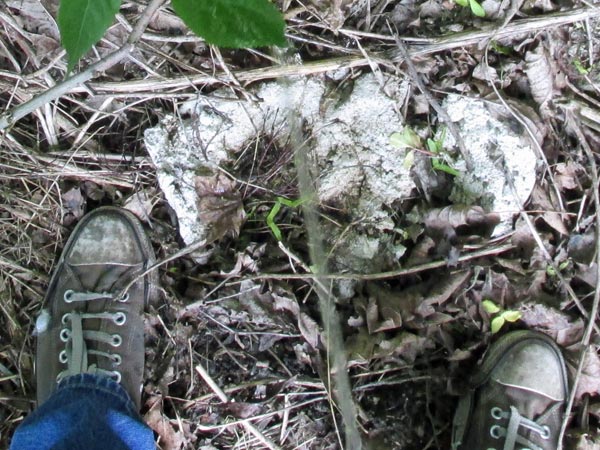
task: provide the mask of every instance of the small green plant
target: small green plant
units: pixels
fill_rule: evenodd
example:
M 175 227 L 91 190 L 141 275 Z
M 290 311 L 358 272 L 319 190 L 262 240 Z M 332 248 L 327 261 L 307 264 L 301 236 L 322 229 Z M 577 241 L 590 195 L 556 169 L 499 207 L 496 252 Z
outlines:
M 590 69 L 586 68 L 583 64 L 579 59 L 575 59 L 574 61 L 573 59 L 573 64 L 576 69 L 580 75 L 587 75 L 590 73 Z
M 558 267 L 558 271 L 561 273 L 565 271 L 569 266 L 571 262 L 567 259 L 559 264 Z M 558 275 L 557 272 L 553 266 L 549 265 L 546 268 L 546 274 L 551 277 L 555 277 Z
M 404 149 L 407 148 L 411 150 L 405 155 L 404 168 L 410 168 L 414 162 L 414 150 L 423 149 L 423 145 L 420 137 L 409 127 L 405 127 L 402 132 L 393 133 L 390 137 L 390 144 L 398 148 Z M 433 170 L 439 170 L 454 176 L 458 176 L 460 172 L 452 167 L 448 164 L 444 153 L 443 144 L 446 134 L 445 128 L 438 139 L 427 138 L 427 149 L 432 155 L 431 161 Z
M 443 143 L 445 140 L 446 133 L 446 129 L 444 128 L 439 139 L 434 140 L 430 138 L 427 139 L 427 144 L 428 150 L 432 153 L 436 155 L 443 155 Z M 453 168 L 444 162 L 442 162 L 442 157 L 436 156 L 432 158 L 432 166 L 434 170 L 442 171 L 449 174 L 453 176 L 459 176 L 459 171 Z
M 480 17 L 485 17 L 485 11 L 481 5 L 475 0 L 454 0 L 455 3 L 463 7 L 470 7 L 472 13 L 477 16 Z
M 276 201 L 266 218 L 266 223 L 277 240 L 280 241 L 282 240 L 282 234 L 280 229 L 276 223 L 275 224 L 275 219 L 280 210 L 282 206 L 286 206 L 292 208 L 296 208 L 300 206 L 304 201 L 303 199 L 290 200 L 282 197 L 277 197 Z
M 223 47 L 238 48 L 272 45 L 285 46 L 286 42 L 284 34 L 285 23 L 282 15 L 274 5 L 268 0 L 172 0 L 171 5 L 176 13 L 193 32 L 205 39 L 208 43 Z M 72 70 L 79 59 L 98 42 L 112 23 L 121 6 L 122 0 L 60 0 L 58 15 L 58 25 L 60 30 L 62 43 L 68 54 L 68 73 Z
M 482 301 L 482 305 L 485 311 L 490 315 L 491 319 L 490 325 L 492 334 L 497 334 L 507 321 L 511 323 L 518 321 L 522 316 L 522 312 L 515 310 L 504 310 L 491 300 L 487 299 Z

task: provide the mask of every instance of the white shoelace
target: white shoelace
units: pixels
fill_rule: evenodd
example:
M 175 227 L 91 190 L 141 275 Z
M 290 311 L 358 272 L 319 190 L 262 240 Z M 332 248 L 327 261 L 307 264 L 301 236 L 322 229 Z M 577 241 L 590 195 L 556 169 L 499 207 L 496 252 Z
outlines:
M 120 383 L 121 373 L 117 370 L 109 370 L 103 369 L 94 364 L 88 364 L 88 354 L 109 359 L 117 367 L 121 362 L 121 356 L 117 353 L 106 352 L 88 348 L 86 341 L 92 341 L 107 344 L 114 348 L 118 348 L 122 343 L 122 337 L 118 334 L 111 334 L 101 331 L 84 330 L 84 321 L 89 319 L 104 320 L 110 320 L 118 326 L 124 325 L 126 321 L 126 314 L 120 310 L 116 312 L 86 313 L 71 312 L 64 314 L 61 320 L 63 327 L 60 332 L 60 338 L 65 344 L 65 349 L 60 352 L 59 357 L 60 362 L 67 365 L 66 369 L 57 375 L 57 382 L 68 376 L 84 373 L 92 373 L 110 377 Z M 67 290 L 62 298 L 66 303 L 83 302 L 102 300 L 115 300 L 114 295 L 109 293 L 83 292 L 76 292 L 72 290 Z M 128 295 L 116 301 L 124 302 L 128 301 Z
M 515 406 L 510 406 L 510 411 L 503 411 L 501 408 L 495 407 L 491 409 L 491 414 L 493 418 L 497 420 L 508 419 L 508 426 L 505 428 L 499 425 L 493 425 L 490 429 L 490 434 L 493 438 L 498 439 L 505 438 L 503 450 L 516 450 L 516 444 L 520 445 L 525 450 L 543 450 L 542 448 L 519 434 L 519 428 L 527 429 L 537 434 L 543 439 L 548 439 L 550 436 L 550 430 L 546 425 L 542 425 L 521 415 Z

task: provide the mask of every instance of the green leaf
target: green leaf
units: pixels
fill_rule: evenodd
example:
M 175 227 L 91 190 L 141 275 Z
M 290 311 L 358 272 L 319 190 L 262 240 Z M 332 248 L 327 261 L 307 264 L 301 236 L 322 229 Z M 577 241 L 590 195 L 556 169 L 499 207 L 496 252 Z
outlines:
M 395 147 L 400 149 L 409 148 L 422 148 L 421 138 L 409 127 L 405 127 L 401 133 L 393 133 L 390 137 L 390 144 Z
M 489 314 L 494 314 L 500 311 L 500 308 L 491 300 L 487 299 L 482 301 L 482 305 L 485 311 Z
M 95 44 L 99 41 L 113 21 L 121 5 L 121 0 L 61 0 L 58 13 L 58 24 L 61 36 L 62 44 L 68 55 L 68 73 L 72 70 L 79 59 Z
M 510 310 L 505 310 L 507 311 L 502 312 L 501 316 L 505 321 L 510 322 L 515 322 L 520 319 L 522 315 L 520 311 Z
M 286 46 L 286 40 L 284 34 L 285 23 L 282 15 L 274 5 L 267 0 L 172 0 L 172 5 L 175 11 L 191 30 L 211 44 L 223 47 L 238 48 L 257 47 L 271 45 Z
M 498 316 L 491 320 L 491 330 L 492 334 L 496 334 L 501 329 L 505 322 L 505 320 L 502 316 Z
M 485 17 L 485 11 L 481 5 L 475 0 L 469 0 L 469 4 L 472 12 L 475 15 L 479 17 Z
M 279 228 L 275 222 L 275 218 L 282 206 L 282 203 L 278 200 L 274 205 L 270 211 L 266 218 L 266 222 L 269 227 L 277 240 L 280 241 L 282 240 L 282 234 Z
M 459 5 L 464 7 L 468 6 L 468 0 L 455 0 L 455 3 Z
M 432 169 L 442 171 L 449 174 L 453 176 L 457 176 L 461 173 L 459 171 L 453 168 L 446 164 L 441 162 L 439 158 L 432 158 Z
M 584 75 L 588 75 L 590 71 L 589 69 L 585 68 L 581 61 L 577 59 L 576 58 L 573 62 L 574 65 L 579 74 Z
M 415 157 L 415 152 L 416 151 L 412 150 L 406 153 L 403 163 L 403 167 L 406 169 L 410 169 L 414 165 Z

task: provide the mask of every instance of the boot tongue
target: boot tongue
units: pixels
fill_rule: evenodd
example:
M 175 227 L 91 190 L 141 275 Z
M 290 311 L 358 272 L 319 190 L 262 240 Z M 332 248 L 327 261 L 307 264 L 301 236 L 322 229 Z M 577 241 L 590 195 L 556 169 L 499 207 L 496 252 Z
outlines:
M 102 293 L 107 292 L 115 293 L 126 285 L 130 281 L 140 265 L 108 264 L 105 263 L 101 264 L 93 264 L 77 265 L 71 264 L 70 267 L 73 273 L 78 279 L 85 291 Z

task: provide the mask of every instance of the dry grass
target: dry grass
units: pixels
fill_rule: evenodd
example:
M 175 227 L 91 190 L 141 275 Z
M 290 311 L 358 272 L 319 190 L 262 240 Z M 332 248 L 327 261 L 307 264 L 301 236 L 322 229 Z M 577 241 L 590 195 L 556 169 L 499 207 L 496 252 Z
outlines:
M 177 109 L 181 102 L 226 86 L 242 98 L 253 82 L 284 76 L 309 76 L 346 68 L 350 78 L 363 69 L 403 73 L 406 67 L 386 20 L 397 1 L 348 2 L 363 8 L 335 9 L 342 2 L 278 1 L 286 16 L 290 41 L 307 63 L 291 64 L 286 56 L 259 50 L 218 51 L 188 33 L 165 6 L 145 30 L 130 57 L 21 119 L 0 133 L 0 419 L 0 447 L 6 447 L 12 431 L 34 406 L 34 324 L 54 262 L 71 228 L 83 211 L 104 204 L 123 205 L 136 196 L 148 197 L 144 219 L 159 257 L 164 259 L 181 248 L 173 214 L 160 195 L 152 166 L 143 147 L 143 130 Z M 339 448 L 343 439 L 339 411 L 324 363 L 328 356 L 310 346 L 307 336 L 319 334 L 315 286 L 303 269 L 310 265 L 301 216 L 291 212 L 281 227 L 295 237 L 282 253 L 263 222 L 274 196 L 296 193 L 292 151 L 258 140 L 231 168 L 244 194 L 244 200 L 256 213 L 238 239 L 215 243 L 210 261 L 201 267 L 187 256 L 160 267 L 164 298 L 147 316 L 147 381 L 142 412 L 157 432 L 161 448 Z M 469 368 L 491 336 L 475 305 L 487 289 L 497 293 L 505 272 L 524 286 L 531 284 L 529 272 L 542 258 L 522 259 L 511 244 L 485 241 L 470 254 L 467 248 L 457 267 L 469 270 L 467 286 L 452 292 L 448 303 L 439 306 L 440 323 L 415 331 L 423 341 L 402 344 L 405 353 L 362 359 L 352 354 L 349 372 L 359 428 L 375 448 L 447 448 L 455 382 L 466 370 L 457 363 L 465 359 Z M 530 39 L 546 39 L 562 48 L 558 53 L 595 64 L 598 60 L 598 9 L 592 6 L 534 19 L 523 17 L 487 26 L 444 2 L 444 15 L 401 30 L 402 39 L 422 74 L 424 88 L 434 96 L 461 83 L 462 89 L 483 97 L 494 93 L 488 81 L 470 77 L 473 68 L 484 60 L 485 49 L 477 44 L 492 37 L 513 48 L 512 62 L 524 64 L 519 46 L 527 46 Z M 53 33 L 38 34 L 42 24 L 20 10 L 18 0 L 0 5 L 0 106 L 7 112 L 63 81 L 66 60 Z M 376 289 L 410 293 L 444 276 L 464 276 L 456 271 L 446 271 L 443 258 L 383 274 L 363 274 L 362 281 L 373 283 L 386 278 Z M 556 162 L 577 161 L 587 170 L 586 158 L 598 156 L 578 153 L 576 142 L 565 140 L 569 130 L 558 106 L 544 117 L 550 130 L 541 149 L 549 159 L 543 178 L 553 183 Z M 583 106 L 599 106 L 598 69 L 583 76 L 569 64 L 558 69 L 569 81 L 553 101 L 569 103 L 576 116 Z M 81 65 L 82 69 L 123 45 L 146 5 L 125 1 L 116 25 Z M 578 217 L 570 231 L 581 232 L 597 213 L 588 201 L 594 195 L 588 184 L 576 196 L 557 189 L 565 203 L 561 211 Z M 555 263 L 569 236 L 557 235 L 538 219 L 529 230 L 551 251 L 550 264 Z M 590 311 L 589 290 L 572 291 L 566 311 L 577 317 L 575 303 Z M 600 142 L 593 120 L 585 119 L 576 131 L 593 145 Z M 415 113 L 412 102 L 406 109 L 410 121 L 437 121 L 436 113 Z M 359 313 L 355 304 L 338 305 L 345 324 Z M 227 274 L 243 256 L 261 266 Z M 56 0 L 30 0 L 26 3 L 44 5 L 51 14 L 56 13 Z M 496 53 L 487 63 L 500 69 L 502 56 Z M 320 212 L 333 222 L 336 214 L 325 208 Z M 268 309 L 277 301 L 287 304 L 286 309 Z M 345 335 L 364 336 L 344 325 Z M 467 31 L 451 32 L 458 24 Z

